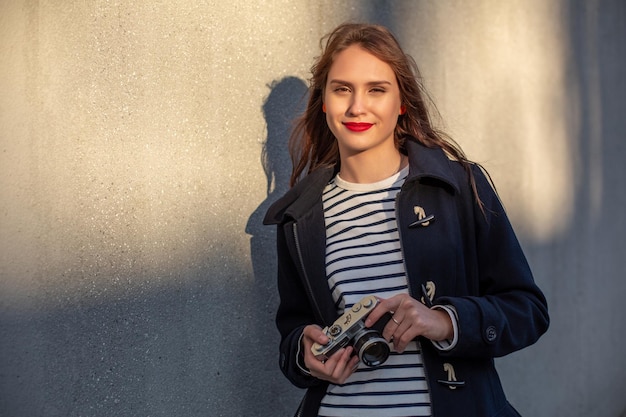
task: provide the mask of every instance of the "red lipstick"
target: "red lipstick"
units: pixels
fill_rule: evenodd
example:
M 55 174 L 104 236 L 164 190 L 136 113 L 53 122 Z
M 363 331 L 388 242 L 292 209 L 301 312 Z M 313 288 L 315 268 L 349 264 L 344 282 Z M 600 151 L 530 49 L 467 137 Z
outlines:
M 372 123 L 356 122 L 344 122 L 346 123 L 342 123 L 350 130 L 356 132 L 360 132 L 365 131 L 372 127 L 373 125 Z

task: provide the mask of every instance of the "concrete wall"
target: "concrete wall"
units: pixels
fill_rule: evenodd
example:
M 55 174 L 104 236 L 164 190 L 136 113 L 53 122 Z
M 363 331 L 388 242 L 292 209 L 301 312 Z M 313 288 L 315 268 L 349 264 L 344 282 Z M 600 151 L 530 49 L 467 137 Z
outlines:
M 300 107 L 312 58 L 318 54 L 318 38 L 344 20 L 362 20 L 387 24 L 416 59 L 441 114 L 443 125 L 473 158 L 489 168 L 550 305 L 553 324 L 537 345 L 498 361 L 507 395 L 524 416 L 621 416 L 626 410 L 626 321 L 622 306 L 626 293 L 623 259 L 626 252 L 625 121 L 621 103 L 625 97 L 626 9 L 624 1 L 472 1 L 279 1 L 23 1 L 0 2 L 0 417 L 67 416 L 290 416 L 302 394 L 283 378 L 277 368 L 277 335 L 272 320 L 276 308 L 274 231 L 259 224 L 267 205 L 286 190 L 289 165 L 285 144 L 290 119 Z

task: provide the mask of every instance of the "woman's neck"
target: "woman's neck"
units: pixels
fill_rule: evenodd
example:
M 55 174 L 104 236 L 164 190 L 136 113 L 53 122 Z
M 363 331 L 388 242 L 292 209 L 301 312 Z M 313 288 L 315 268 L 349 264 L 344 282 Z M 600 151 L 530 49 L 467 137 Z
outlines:
M 341 158 L 341 168 L 339 174 L 342 179 L 348 182 L 357 183 L 373 183 L 378 182 L 390 177 L 398 172 L 408 164 L 408 158 L 404 155 L 394 148 L 393 152 L 385 154 L 364 152 Z

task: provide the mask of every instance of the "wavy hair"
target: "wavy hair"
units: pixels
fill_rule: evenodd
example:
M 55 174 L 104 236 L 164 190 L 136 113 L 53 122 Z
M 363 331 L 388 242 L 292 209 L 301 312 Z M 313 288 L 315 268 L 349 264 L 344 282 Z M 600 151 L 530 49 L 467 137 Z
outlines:
M 320 40 L 322 55 L 316 59 L 311 69 L 312 76 L 309 81 L 309 99 L 304 113 L 296 121 L 288 144 L 293 166 L 290 182 L 291 186 L 295 185 L 302 176 L 321 167 L 332 166 L 339 168 L 340 160 L 337 142 L 328 125 L 322 107 L 328 74 L 337 54 L 353 45 L 357 45 L 389 65 L 395 73 L 399 87 L 401 102 L 407 111 L 399 118 L 394 134 L 394 142 L 399 151 L 406 154 L 405 140 L 415 140 L 427 147 L 443 149 L 451 158 L 460 162 L 468 173 L 474 193 L 478 199 L 474 178 L 471 172 L 471 164 L 460 147 L 449 137 L 432 126 L 427 101 L 436 110 L 425 89 L 417 66 L 413 58 L 404 52 L 394 35 L 385 27 L 378 25 L 354 23 L 346 23 L 339 26 Z

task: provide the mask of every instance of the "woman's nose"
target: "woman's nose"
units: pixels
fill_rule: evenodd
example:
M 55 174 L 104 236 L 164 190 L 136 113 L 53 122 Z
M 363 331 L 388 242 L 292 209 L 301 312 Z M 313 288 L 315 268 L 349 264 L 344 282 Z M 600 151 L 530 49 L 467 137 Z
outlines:
M 347 113 L 348 115 L 353 116 L 361 114 L 365 111 L 366 106 L 365 99 L 363 95 L 355 92 L 352 96 L 349 107 L 348 106 Z

